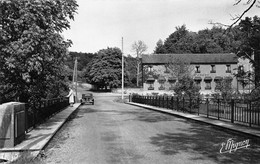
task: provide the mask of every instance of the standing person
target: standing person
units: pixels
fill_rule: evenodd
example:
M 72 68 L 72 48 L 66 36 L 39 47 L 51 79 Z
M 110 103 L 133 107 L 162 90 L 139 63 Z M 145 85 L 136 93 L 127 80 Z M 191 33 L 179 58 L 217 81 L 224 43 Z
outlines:
M 66 96 L 70 98 L 69 99 L 70 106 L 74 106 L 72 105 L 76 102 L 74 102 L 75 98 L 74 99 L 75 94 L 72 88 L 69 88 L 70 90 L 69 94 Z

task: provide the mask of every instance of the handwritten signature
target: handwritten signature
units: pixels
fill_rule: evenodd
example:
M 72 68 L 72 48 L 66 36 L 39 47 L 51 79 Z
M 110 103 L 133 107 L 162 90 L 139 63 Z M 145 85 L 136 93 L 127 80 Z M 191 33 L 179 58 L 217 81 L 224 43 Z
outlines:
M 223 142 L 221 145 L 220 153 L 231 153 L 232 151 L 234 152 L 239 149 L 243 148 L 247 148 L 251 145 L 249 143 L 249 139 L 243 141 L 237 142 L 236 142 L 231 138 L 230 138 L 226 141 L 228 142 Z

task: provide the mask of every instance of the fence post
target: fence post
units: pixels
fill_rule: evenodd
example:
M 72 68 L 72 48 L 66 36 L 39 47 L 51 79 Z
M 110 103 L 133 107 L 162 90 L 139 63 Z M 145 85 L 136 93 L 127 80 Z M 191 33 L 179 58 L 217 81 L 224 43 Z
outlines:
M 185 109 L 185 100 L 183 96 L 182 100 L 183 98 L 183 104 L 182 102 L 183 106 L 183 112 Z
M 169 97 L 167 95 L 167 109 L 169 109 L 169 99 L 168 101 Z
M 177 112 L 179 109 L 179 98 L 177 97 L 176 108 Z
M 160 96 L 158 96 L 158 101 L 157 99 L 158 103 L 158 107 L 160 107 Z
M 234 99 L 231 99 L 231 123 L 234 123 L 234 112 L 235 104 Z
M 156 94 L 156 106 L 159 107 L 160 107 L 159 95 L 158 97 Z
M 200 103 L 200 99 L 199 96 L 197 100 L 198 108 L 198 114 L 199 116 Z
M 190 100 L 190 114 L 192 110 L 192 101 L 191 96 L 189 100 Z
M 129 94 L 129 102 L 131 102 L 131 94 Z
M 218 105 L 218 121 L 220 118 L 220 99 L 218 97 L 217 101 Z
M 249 104 L 249 125 L 251 128 L 252 116 L 252 103 L 250 99 Z
M 164 100 L 164 96 L 162 96 L 162 105 L 163 103 L 162 107 L 164 108 L 165 103 Z
M 207 97 L 206 102 L 207 113 L 207 117 L 209 117 L 209 101 Z
M 170 100 L 171 108 L 169 109 L 173 110 L 173 96 L 171 96 L 171 102 Z

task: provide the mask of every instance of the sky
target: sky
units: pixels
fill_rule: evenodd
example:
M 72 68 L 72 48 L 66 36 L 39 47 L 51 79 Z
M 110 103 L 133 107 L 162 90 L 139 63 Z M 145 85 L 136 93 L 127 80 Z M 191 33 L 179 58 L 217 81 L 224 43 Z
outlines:
M 165 40 L 168 36 L 174 32 L 176 27 L 181 26 L 185 23 L 187 30 L 195 32 L 208 28 L 212 28 L 212 25 L 208 22 L 220 22 L 224 24 L 232 24 L 232 17 L 242 13 L 248 6 L 244 4 L 247 0 L 240 4 L 235 6 L 232 5 L 237 1 L 235 0 L 76 0 L 79 6 L 73 22 L 71 19 L 71 28 L 63 32 L 62 34 L 64 38 L 72 40 L 73 44 L 68 51 L 72 51 L 90 53 L 95 53 L 102 49 L 106 49 L 108 47 L 117 47 L 121 49 L 123 44 L 123 49 L 124 55 L 130 55 L 134 56 L 134 52 L 131 49 L 132 44 L 136 41 L 141 40 L 149 47 L 145 53 L 150 54 L 154 51 L 156 44 L 159 39 Z M 260 8 L 255 7 L 244 16 L 252 17 L 256 15 L 260 16 Z

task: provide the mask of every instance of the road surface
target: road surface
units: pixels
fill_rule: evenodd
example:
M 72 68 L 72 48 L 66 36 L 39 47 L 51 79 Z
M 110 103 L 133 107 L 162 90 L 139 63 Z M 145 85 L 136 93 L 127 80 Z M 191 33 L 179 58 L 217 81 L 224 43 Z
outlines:
M 189 164 L 232 163 L 259 163 L 260 159 L 260 142 L 253 138 L 243 135 L 234 133 L 208 125 L 164 114 L 125 104 L 114 102 L 115 97 L 108 94 L 95 93 L 95 105 L 83 105 L 75 112 L 71 118 L 61 129 L 45 149 L 46 158 L 42 160 L 45 163 L 73 163 L 78 164 L 82 163 L 87 164 L 179 164 Z M 250 147 L 239 149 L 230 153 L 220 153 L 221 144 L 226 142 L 232 138 L 234 143 L 249 140 Z

